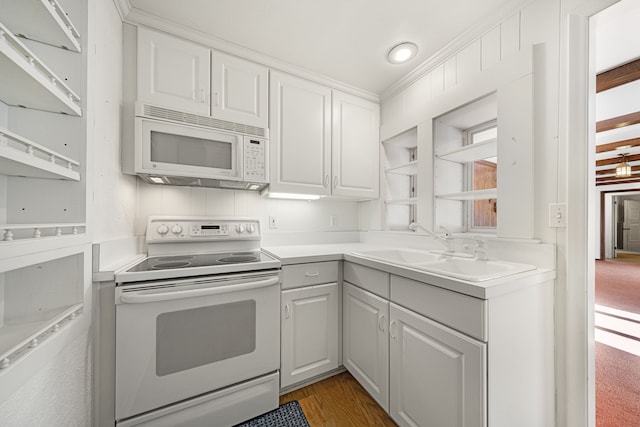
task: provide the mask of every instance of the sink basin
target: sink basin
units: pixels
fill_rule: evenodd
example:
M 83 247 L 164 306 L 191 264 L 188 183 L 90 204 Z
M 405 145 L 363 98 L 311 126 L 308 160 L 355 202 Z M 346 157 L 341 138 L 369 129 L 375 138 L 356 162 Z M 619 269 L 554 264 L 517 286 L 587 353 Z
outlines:
M 399 248 L 390 248 L 388 249 L 380 249 L 358 252 L 354 252 L 353 255 L 355 255 L 391 263 L 407 265 L 412 265 L 435 261 L 439 259 L 441 255 L 422 250 Z
M 461 258 L 442 258 L 436 261 L 411 265 L 415 268 L 443 275 L 470 281 L 482 281 L 494 279 L 520 273 L 527 271 L 534 270 L 536 267 L 532 265 L 493 260 L 481 260 Z

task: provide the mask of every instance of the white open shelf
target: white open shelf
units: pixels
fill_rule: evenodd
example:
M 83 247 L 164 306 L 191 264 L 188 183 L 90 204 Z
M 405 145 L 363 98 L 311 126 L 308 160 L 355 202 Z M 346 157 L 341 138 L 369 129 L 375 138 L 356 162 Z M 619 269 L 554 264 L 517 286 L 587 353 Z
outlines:
M 408 205 L 413 205 L 417 203 L 417 198 L 407 198 L 403 199 L 390 199 L 385 201 L 386 204 Z
M 2 77 L 0 81 L 0 99 L 6 104 L 59 113 L 81 116 L 80 98 L 41 61 L 0 22 L 0 73 Z
M 76 170 L 80 166 L 79 162 L 71 159 L 6 129 L 0 128 L 0 174 L 12 176 L 18 176 L 53 179 L 63 179 L 80 181 L 80 173 Z
M 436 198 L 440 199 L 457 200 L 478 200 L 493 199 L 497 198 L 497 189 L 493 188 L 495 189 L 490 189 L 470 191 L 464 192 L 450 193 L 436 194 Z
M 390 173 L 409 176 L 417 175 L 418 171 L 418 166 L 417 161 L 412 161 L 407 163 L 392 167 L 386 168 L 385 171 L 386 173 Z
M 8 368 L 11 364 L 31 350 L 34 349 L 46 339 L 60 330 L 68 322 L 76 319 L 82 312 L 83 304 L 80 303 L 61 308 L 50 310 L 43 312 L 41 318 L 35 321 L 19 323 L 14 325 L 5 325 L 0 328 L 0 370 Z
M 5 243 L 19 240 L 32 239 L 41 239 L 53 237 L 60 237 L 70 235 L 77 235 L 85 227 L 85 223 L 59 223 L 57 224 L 43 223 L 37 224 L 8 224 L 0 225 L 0 230 L 4 231 L 1 236 L 0 243 Z
M 459 163 L 464 163 L 479 160 L 496 157 L 497 153 L 497 138 L 483 142 L 465 146 L 442 154 L 437 154 L 435 158 Z
M 16 34 L 35 40 L 80 53 L 79 33 L 57 0 L 0 0 L 0 7 L 2 11 L 1 18 L 4 24 Z M 28 21 L 25 25 L 25 17 L 28 17 Z

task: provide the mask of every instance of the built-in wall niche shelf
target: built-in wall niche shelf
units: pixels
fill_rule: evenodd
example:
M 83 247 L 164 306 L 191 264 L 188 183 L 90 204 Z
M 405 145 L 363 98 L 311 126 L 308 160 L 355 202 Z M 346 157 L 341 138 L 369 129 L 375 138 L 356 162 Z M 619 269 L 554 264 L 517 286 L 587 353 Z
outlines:
M 437 199 L 458 200 L 462 201 L 469 200 L 476 200 L 497 199 L 497 189 L 493 188 L 492 189 L 488 189 L 462 192 L 452 193 L 435 194 Z
M 80 98 L 0 22 L 0 76 L 0 100 L 9 105 L 24 107 L 52 112 L 81 116 Z
M 465 146 L 442 154 L 436 154 L 436 158 L 458 163 L 463 163 L 496 157 L 497 155 L 497 139 L 493 139 L 482 142 Z
M 401 205 L 415 205 L 417 202 L 417 198 L 413 197 L 414 198 L 394 199 L 390 199 L 385 201 L 386 204 Z
M 80 181 L 79 162 L 71 159 L 6 129 L 0 128 L 0 174 L 14 176 L 55 179 L 62 179 Z
M 385 168 L 385 172 L 388 173 L 411 176 L 417 175 L 418 169 L 417 160 L 415 160 L 410 162 L 392 167 Z
M 14 34 L 58 47 L 73 51 L 80 52 L 80 34 L 58 2 L 54 0 L 0 0 L 0 7 L 2 11 L 1 20 Z
M 43 342 L 53 338 L 61 331 L 78 319 L 82 317 L 85 293 L 85 272 L 89 264 L 90 251 L 87 244 L 64 249 L 42 252 L 24 257 L 0 260 L 0 292 L 3 304 L 0 313 L 0 373 L 14 364 L 28 353 L 38 348 Z
M 44 319 L 25 323 L 19 323 L 15 325 L 5 325 L 0 328 L 0 358 L 0 374 L 3 369 L 8 368 L 29 352 L 36 348 L 46 340 L 54 335 L 71 322 L 79 318 L 82 313 L 83 308 L 83 304 L 75 304 L 67 308 L 50 311 L 49 313 L 43 313 Z
M 0 241 L 0 245 L 4 243 L 32 239 L 36 240 L 49 238 L 69 236 L 74 236 L 84 232 L 85 228 L 85 223 L 73 223 L 51 224 L 8 224 L 0 225 L 0 229 L 3 233 Z

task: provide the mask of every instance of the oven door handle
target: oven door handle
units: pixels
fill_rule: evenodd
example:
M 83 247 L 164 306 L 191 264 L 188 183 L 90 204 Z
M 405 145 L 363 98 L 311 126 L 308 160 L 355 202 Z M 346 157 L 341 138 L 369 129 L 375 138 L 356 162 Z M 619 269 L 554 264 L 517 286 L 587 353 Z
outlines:
M 121 295 L 119 299 L 120 303 L 131 304 L 149 303 L 163 301 L 188 298 L 206 296 L 224 293 L 234 292 L 271 286 L 279 283 L 280 277 L 276 276 L 264 280 L 230 285 L 198 289 L 179 291 L 181 290 L 158 293 L 146 294 L 137 294 Z

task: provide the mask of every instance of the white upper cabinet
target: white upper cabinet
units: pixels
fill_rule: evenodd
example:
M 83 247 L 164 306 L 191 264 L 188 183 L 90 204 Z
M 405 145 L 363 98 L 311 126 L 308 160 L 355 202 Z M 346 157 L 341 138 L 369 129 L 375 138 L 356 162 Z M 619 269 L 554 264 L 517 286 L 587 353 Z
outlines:
M 341 196 L 364 199 L 373 199 L 379 196 L 379 109 L 377 104 L 356 97 L 332 90 L 324 86 L 279 72 L 270 72 L 270 98 L 271 174 L 270 191 L 277 192 Z
M 327 195 L 331 195 L 331 90 L 323 86 L 279 72 L 272 71 L 270 81 L 270 119 L 269 123 L 271 146 L 271 168 L 270 191 L 280 192 Z
M 208 48 L 201 45 L 166 34 L 139 27 L 138 32 L 137 101 L 184 112 L 208 116 L 228 123 L 220 123 L 219 127 L 230 130 L 237 130 L 235 124 L 257 127 L 263 129 L 268 128 L 268 68 L 252 62 Z
M 137 101 L 157 105 L 185 112 L 206 115 L 210 115 L 210 49 L 172 36 L 138 27 L 138 86 Z
M 214 51 L 212 51 L 212 63 L 211 86 L 212 90 L 211 115 L 222 120 L 242 123 L 263 128 L 268 128 L 268 77 L 269 73 L 267 68 L 240 58 Z
M 332 103 L 332 167 L 333 172 L 332 191 L 333 195 L 359 197 L 373 199 L 379 196 L 379 105 L 341 92 L 334 91 Z

